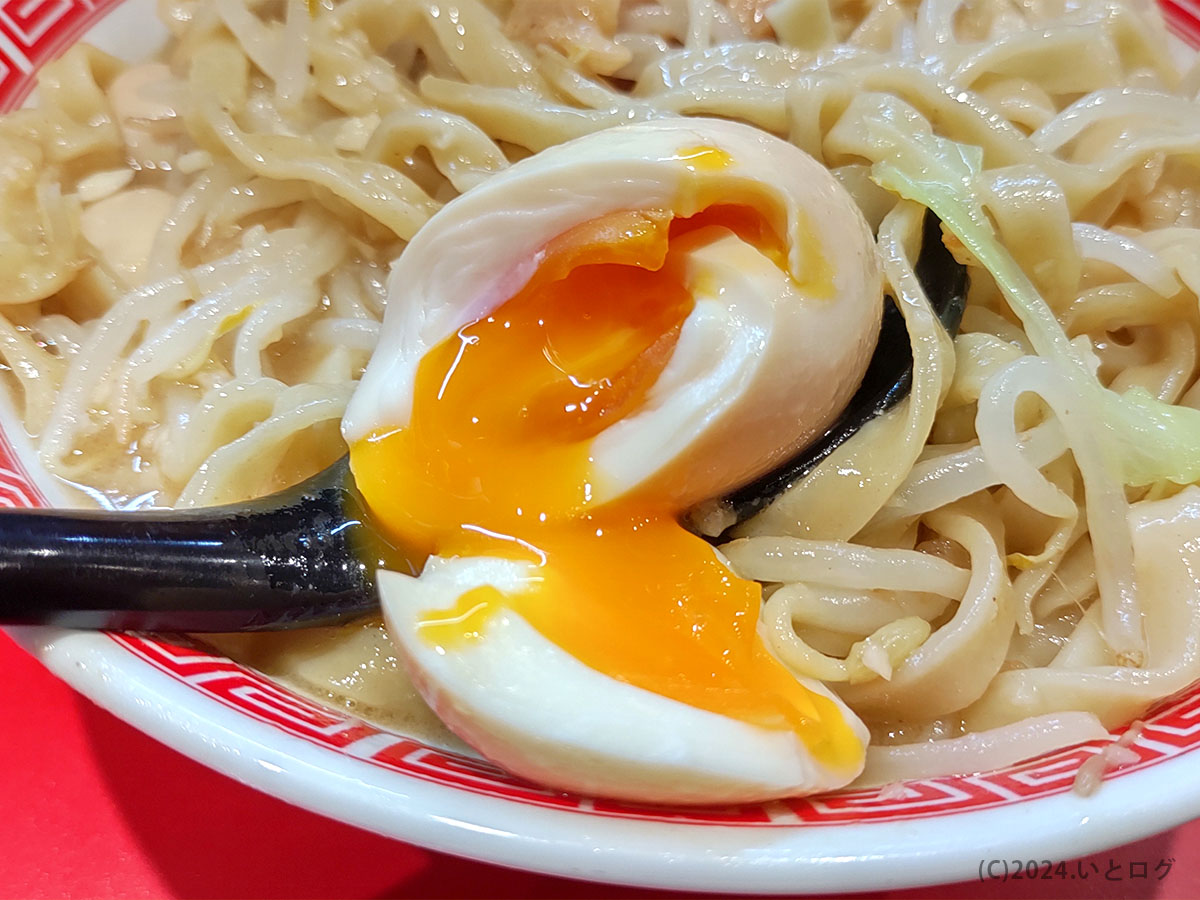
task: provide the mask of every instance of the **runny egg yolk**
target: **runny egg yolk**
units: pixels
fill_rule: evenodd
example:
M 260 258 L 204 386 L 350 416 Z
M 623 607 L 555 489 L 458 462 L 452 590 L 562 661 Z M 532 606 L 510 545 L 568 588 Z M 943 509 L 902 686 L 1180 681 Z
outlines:
M 507 607 L 583 664 L 616 679 L 689 705 L 765 728 L 795 731 L 820 763 L 847 767 L 861 756 L 861 743 L 831 700 L 804 687 L 768 652 L 757 632 L 762 587 L 732 574 L 707 543 L 678 525 L 680 510 L 648 486 L 604 505 L 593 500 L 590 441 L 612 423 L 637 410 L 668 361 L 693 304 L 680 270 L 688 248 L 731 230 L 783 266 L 784 246 L 760 214 L 748 206 L 714 205 L 685 220 L 661 209 L 615 213 L 578 226 L 548 244 L 537 272 L 525 287 L 486 317 L 466 326 L 426 354 L 417 371 L 411 419 L 403 428 L 377 430 L 351 448 L 356 483 L 382 526 L 408 547 L 439 556 L 496 556 L 530 561 L 538 573 L 526 590 L 511 596 L 487 586 L 466 592 L 451 608 L 426 611 L 421 626 L 422 637 L 449 652 L 478 638 L 489 617 Z

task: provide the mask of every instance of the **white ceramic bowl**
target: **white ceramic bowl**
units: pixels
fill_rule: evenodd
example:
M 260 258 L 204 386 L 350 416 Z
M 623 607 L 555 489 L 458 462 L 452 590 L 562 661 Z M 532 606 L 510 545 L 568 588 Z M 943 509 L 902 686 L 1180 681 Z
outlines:
M 367 829 L 442 851 L 548 873 L 627 884 L 699 891 L 798 893 L 861 890 L 976 879 L 984 859 L 1067 859 L 1165 830 L 1200 814 L 1200 759 L 1189 756 L 1200 744 L 1200 686 L 1154 712 L 1134 746 L 1141 760 L 1109 774 L 1098 795 L 1083 799 L 1070 792 L 1075 772 L 1104 742 L 1071 749 L 985 775 L 909 781 L 902 797 L 882 797 L 875 790 L 842 792 L 828 797 L 722 809 L 658 809 L 563 795 L 525 784 L 477 758 L 443 751 L 295 695 L 257 674 L 223 658 L 146 635 L 116 635 L 29 628 L 11 630 L 15 638 L 76 689 L 119 717 L 190 757 L 291 803 Z M 39 64 L 82 36 L 119 56 L 145 55 L 164 37 L 148 0 L 32 0 L 0 5 L 0 110 L 21 104 Z M 43 475 L 11 411 L 0 407 L 0 506 L 53 505 L 60 497 Z M 1163 0 L 1164 10 L 1178 35 L 1200 46 L 1200 5 L 1194 0 Z

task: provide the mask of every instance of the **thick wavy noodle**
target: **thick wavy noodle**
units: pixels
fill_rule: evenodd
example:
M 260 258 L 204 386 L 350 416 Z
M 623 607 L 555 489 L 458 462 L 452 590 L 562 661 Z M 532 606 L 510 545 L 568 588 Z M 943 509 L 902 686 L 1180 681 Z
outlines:
M 81 45 L 44 70 L 38 104 L 0 122 L 0 363 L 47 470 L 106 507 L 195 506 L 262 494 L 318 469 L 344 452 L 337 423 L 378 336 L 387 265 L 436 209 L 514 161 L 570 138 L 621 123 L 675 114 L 732 117 L 792 140 L 836 173 L 877 230 L 880 259 L 913 343 L 913 392 L 738 532 L 723 549 L 738 573 L 765 583 L 762 627 L 777 655 L 798 674 L 825 679 L 868 723 L 874 736 L 866 782 L 984 769 L 1105 733 L 1200 677 L 1200 550 L 1200 445 L 1197 339 L 1200 334 L 1200 67 L 1176 64 L 1161 18 L 1146 4 L 1091 0 L 877 0 L 599 0 L 584 5 L 567 0 L 166 0 L 159 5 L 172 38 L 158 59 L 131 66 Z M 223 645 L 264 668 L 375 716 L 409 719 L 414 702 L 377 622 L 305 635 L 229 638 Z M 912 269 L 925 204 L 946 222 L 949 246 L 971 269 L 970 301 L 956 342 L 941 329 Z M 912 174 L 927 151 L 963 177 L 931 187 Z M 1147 416 L 1163 428 L 1137 432 Z

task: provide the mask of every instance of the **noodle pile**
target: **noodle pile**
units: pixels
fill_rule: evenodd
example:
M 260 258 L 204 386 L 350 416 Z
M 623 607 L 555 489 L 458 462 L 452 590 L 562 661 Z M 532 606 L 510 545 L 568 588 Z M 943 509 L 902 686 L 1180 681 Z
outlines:
M 826 680 L 872 728 L 866 782 L 986 769 L 1102 734 L 1200 677 L 1199 494 L 1181 486 L 1200 479 L 1198 340 L 1200 336 L 1200 67 L 1178 71 L 1159 14 L 1145 3 L 1084 0 L 599 0 L 165 0 L 159 6 L 173 38 L 159 59 L 131 66 L 81 45 L 43 71 L 38 105 L 0 121 L 0 364 L 46 469 L 108 508 L 209 505 L 266 493 L 318 470 L 344 452 L 337 424 L 378 336 L 387 265 L 440 206 L 525 155 L 608 126 L 673 114 L 733 117 L 788 139 L 831 168 L 878 232 L 878 251 L 914 348 L 913 392 L 750 522 L 722 549 L 738 573 L 765 583 L 764 625 L 774 652 L 797 673 Z M 230 639 L 239 655 L 370 713 L 387 716 L 395 664 L 377 623 L 312 635 Z M 939 325 L 913 271 L 925 205 L 946 222 L 948 246 L 970 268 L 971 290 L 960 336 L 952 342 Z

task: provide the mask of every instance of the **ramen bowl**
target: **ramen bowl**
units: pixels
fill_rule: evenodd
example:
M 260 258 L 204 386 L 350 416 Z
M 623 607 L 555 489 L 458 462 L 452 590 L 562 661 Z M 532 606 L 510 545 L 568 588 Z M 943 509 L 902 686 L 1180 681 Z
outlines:
M 1145 726 L 1130 745 L 1137 759 L 1105 773 L 1100 790 L 1087 798 L 1072 791 L 1078 768 L 1118 737 L 1075 746 L 1012 766 L 976 775 L 919 779 L 881 789 L 845 790 L 824 796 L 722 808 L 648 806 L 565 794 L 529 784 L 474 755 L 431 745 L 418 737 L 357 719 L 342 709 L 323 705 L 184 638 L 143 634 L 91 633 L 49 628 L 18 628 L 11 634 L 48 668 L 101 707 L 189 757 L 290 803 L 381 834 L 441 851 L 545 873 L 624 884 L 698 891 L 777 893 L 848 891 L 976 879 L 987 859 L 1066 859 L 1162 831 L 1200 814 L 1200 759 L 1190 756 L 1200 745 L 1200 685 L 1161 704 L 1144 717 Z M 118 56 L 133 58 L 150 53 L 164 37 L 149 1 L 36 2 L 0 4 L 0 109 L 19 106 L 30 92 L 38 66 L 83 38 Z M 0 506 L 29 507 L 64 505 L 69 500 L 42 469 L 14 411 L 0 402 Z M 1163 9 L 1181 41 L 1200 45 L 1200 12 L 1170 0 Z

